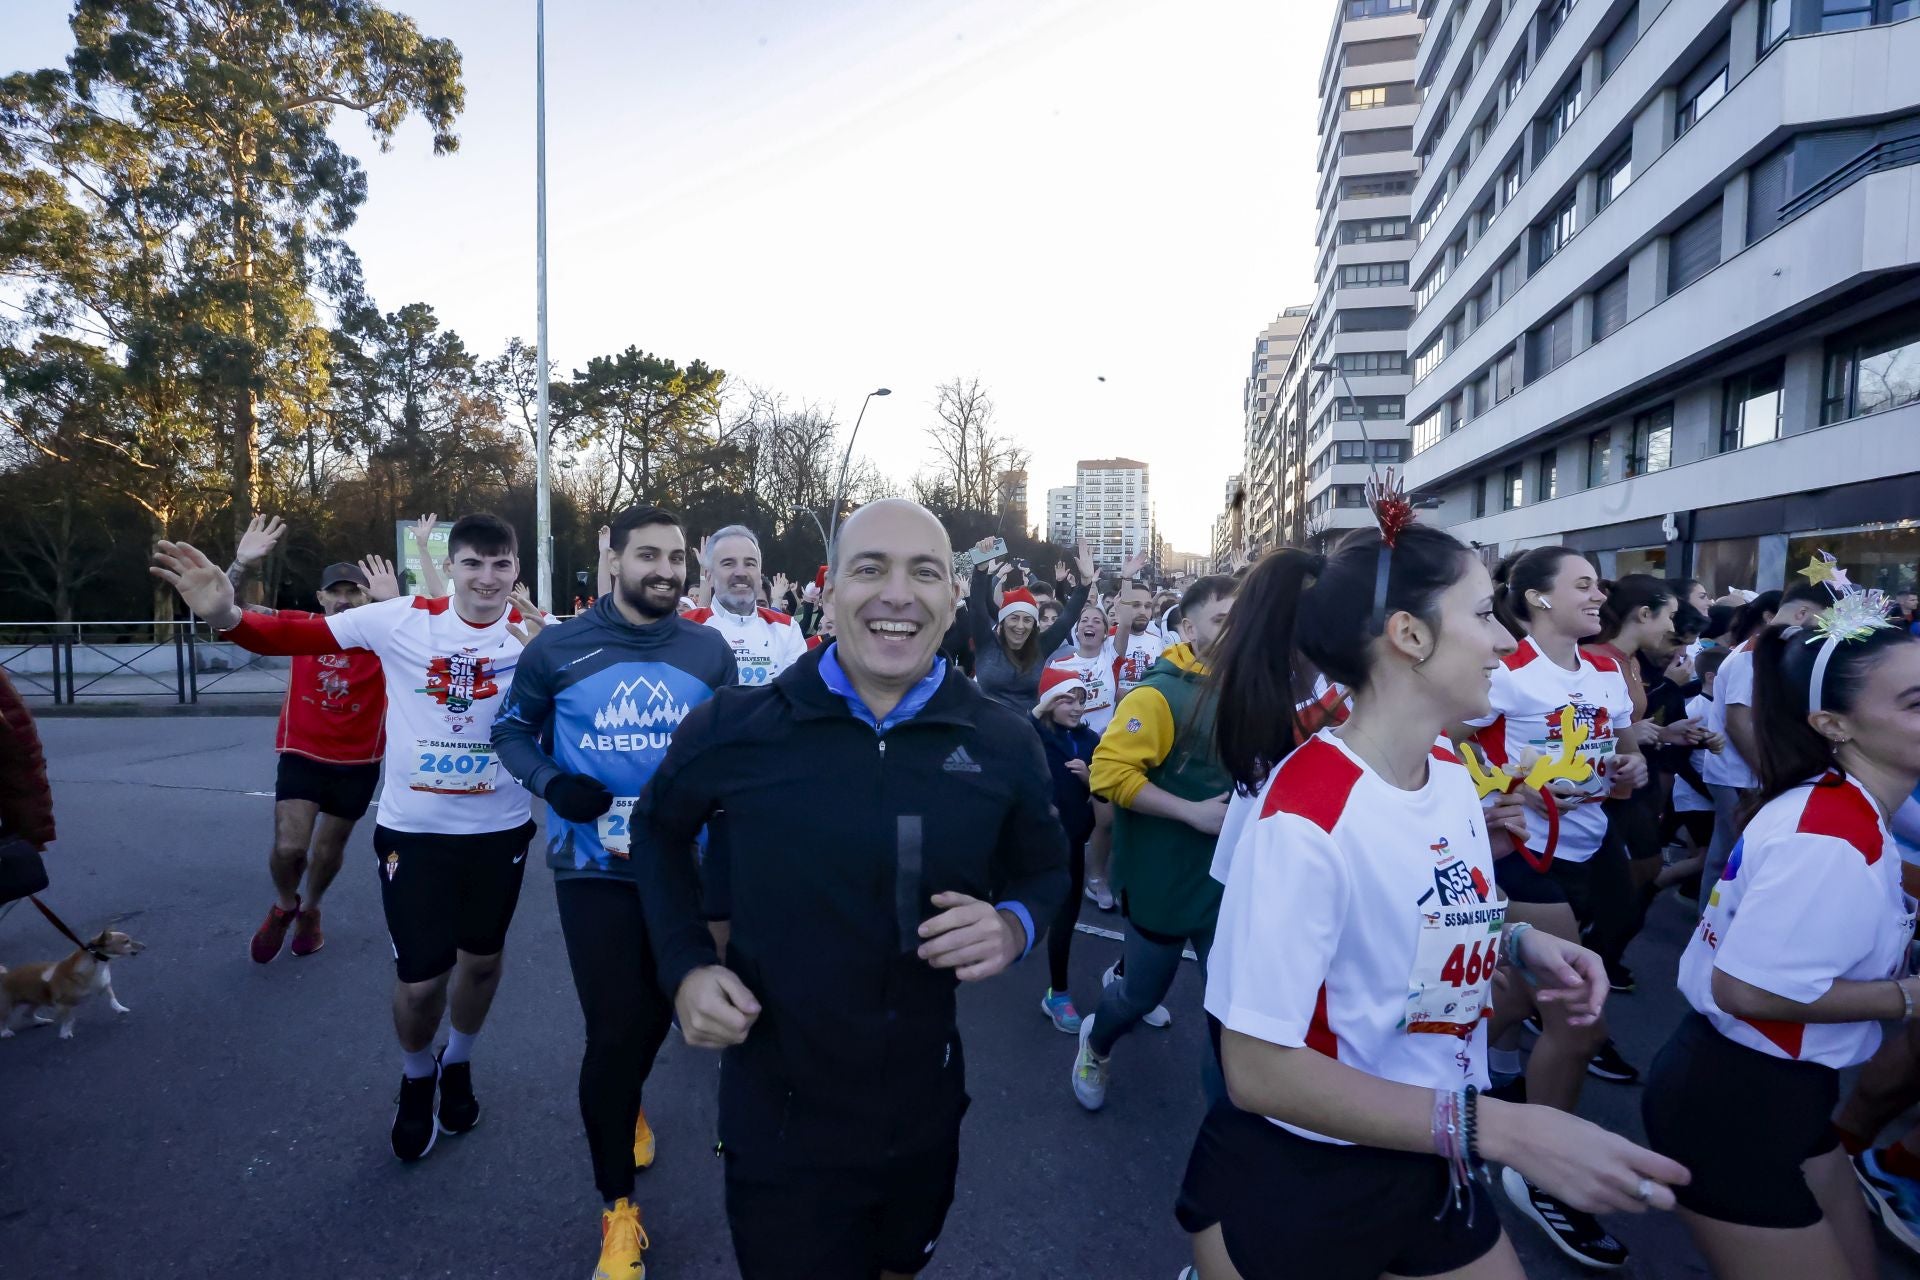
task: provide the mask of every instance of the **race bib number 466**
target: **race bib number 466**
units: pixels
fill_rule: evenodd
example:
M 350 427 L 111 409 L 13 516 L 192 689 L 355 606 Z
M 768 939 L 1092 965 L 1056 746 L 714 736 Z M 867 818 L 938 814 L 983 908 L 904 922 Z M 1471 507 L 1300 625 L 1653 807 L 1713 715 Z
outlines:
M 1504 898 L 1492 902 L 1448 907 L 1421 912 L 1419 936 L 1404 1016 L 1407 1033 L 1436 1033 L 1466 1037 L 1477 1026 L 1489 1001 L 1506 907 Z
M 408 779 L 412 790 L 446 794 L 485 794 L 494 790 L 498 762 L 489 744 L 455 740 L 422 739 L 415 742 L 414 767 Z

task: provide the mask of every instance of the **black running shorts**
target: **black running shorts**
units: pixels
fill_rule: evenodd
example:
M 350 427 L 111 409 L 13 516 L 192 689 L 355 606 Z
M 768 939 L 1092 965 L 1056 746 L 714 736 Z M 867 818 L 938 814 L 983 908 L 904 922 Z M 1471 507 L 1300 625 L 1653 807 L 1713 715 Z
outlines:
M 1721 1035 L 1701 1013 L 1690 1012 L 1657 1056 L 1647 1077 L 1641 1108 L 1650 1147 L 1688 1167 L 1693 1177 L 1688 1186 L 1674 1188 L 1678 1204 L 1702 1216 L 1739 1225 L 1785 1229 L 1805 1228 L 1824 1217 L 1802 1171 L 1803 1162 L 1833 1150 L 1838 1143 L 1829 1120 L 1838 1102 L 1839 1072 L 1824 1065 L 1775 1057 L 1736 1043 Z
M 1486 1186 L 1474 1184 L 1469 1205 L 1435 1216 L 1447 1200 L 1450 1176 L 1439 1156 L 1310 1141 L 1223 1101 L 1213 1105 L 1196 1139 L 1176 1206 L 1176 1218 L 1190 1235 L 1220 1224 L 1228 1256 L 1244 1280 L 1376 1280 L 1383 1274 L 1412 1277 L 1437 1275 L 1463 1268 L 1491 1252 L 1502 1236 L 1498 1213 Z
M 499 832 L 456 835 L 401 832 L 376 824 L 374 840 L 382 902 L 400 981 L 423 982 L 443 975 L 455 965 L 457 950 L 488 957 L 501 951 L 517 904 L 534 824 L 530 821 L 521 827 Z
M 949 1142 L 937 1148 L 896 1156 L 866 1169 L 757 1168 L 730 1149 L 726 1152 L 725 1205 L 741 1280 L 868 1280 L 882 1272 L 915 1275 L 930 1263 L 953 1199 L 959 1161 L 958 1128 Z
M 1567 893 L 1550 873 L 1536 870 L 1518 850 L 1499 857 L 1495 862 L 1495 881 L 1510 902 L 1534 904 L 1562 904 L 1567 902 Z
M 324 762 L 290 751 L 279 754 L 276 781 L 276 801 L 299 800 L 315 803 L 321 813 L 355 822 L 365 815 L 379 786 L 380 762 L 345 764 Z

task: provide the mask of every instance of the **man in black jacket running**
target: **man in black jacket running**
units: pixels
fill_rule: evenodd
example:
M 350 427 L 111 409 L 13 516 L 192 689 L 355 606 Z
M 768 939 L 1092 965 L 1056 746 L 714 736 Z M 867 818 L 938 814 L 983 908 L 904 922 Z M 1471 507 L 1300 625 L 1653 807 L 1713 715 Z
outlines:
M 956 982 L 991 978 L 1030 950 L 1067 893 L 1066 852 L 1039 743 L 1021 717 L 989 702 L 935 651 L 956 607 L 950 541 L 937 520 L 917 504 L 895 500 L 869 504 L 841 526 L 826 591 L 839 635 L 764 688 L 727 688 L 688 714 L 640 802 L 635 829 L 645 847 L 643 899 L 661 976 L 690 1045 L 723 1049 L 719 1123 L 726 1160 L 728 1217 L 744 1280 L 856 1280 L 917 1274 L 931 1257 L 954 1193 L 960 1120 L 968 1105 L 955 1010 Z M 698 829 L 725 812 L 732 926 L 724 967 L 705 923 L 692 844 Z M 793 835 L 794 812 L 810 813 L 804 836 Z

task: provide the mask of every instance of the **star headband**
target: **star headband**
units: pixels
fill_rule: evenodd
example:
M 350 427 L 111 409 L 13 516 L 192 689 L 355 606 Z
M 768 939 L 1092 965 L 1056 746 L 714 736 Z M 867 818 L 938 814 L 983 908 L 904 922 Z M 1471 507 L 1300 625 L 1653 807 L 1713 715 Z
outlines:
M 1797 572 L 1811 583 L 1826 585 L 1834 603 L 1811 622 L 1806 644 L 1821 644 L 1809 680 L 1809 712 L 1822 711 L 1822 692 L 1827 669 L 1834 654 L 1842 643 L 1865 640 L 1878 631 L 1893 627 L 1888 615 L 1890 601 L 1882 590 L 1855 586 L 1833 555 L 1821 549 L 1811 558 L 1807 566 Z

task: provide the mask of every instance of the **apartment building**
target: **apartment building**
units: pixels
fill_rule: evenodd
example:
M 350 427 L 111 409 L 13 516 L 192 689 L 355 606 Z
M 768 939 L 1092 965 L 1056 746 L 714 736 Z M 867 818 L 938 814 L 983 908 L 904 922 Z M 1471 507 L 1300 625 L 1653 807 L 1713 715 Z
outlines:
M 1411 256 L 1411 486 L 1440 505 L 1426 516 L 1493 554 L 1558 541 L 1588 552 L 1608 575 L 1638 571 L 1703 578 L 1712 589 L 1781 587 L 1819 548 L 1833 552 L 1861 584 L 1910 588 L 1920 563 L 1920 72 L 1920 1 L 1894 0 L 1429 0 L 1413 76 L 1425 93 L 1411 132 L 1422 167 L 1411 196 L 1418 243 Z
M 1215 572 L 1226 572 L 1232 569 L 1239 558 L 1247 551 L 1245 513 L 1246 508 L 1244 478 L 1237 474 L 1227 478 L 1222 512 L 1216 517 L 1212 533 L 1212 558 Z
M 1401 462 L 1407 455 L 1408 327 L 1413 315 L 1410 260 L 1415 246 L 1411 217 L 1420 167 L 1414 152 L 1414 127 L 1422 112 L 1416 68 L 1425 23 L 1412 0 L 1346 0 L 1338 6 L 1319 78 L 1316 298 L 1299 351 L 1292 435 L 1277 448 L 1289 476 L 1278 484 L 1278 540 L 1327 542 L 1341 530 L 1369 523 L 1363 487 L 1371 466 Z M 1315 371 L 1323 363 L 1338 372 Z
M 1071 546 L 1078 538 L 1078 490 L 1073 485 L 1047 489 L 1047 537 L 1049 541 L 1061 546 Z
M 1116 568 L 1138 553 L 1153 554 L 1155 531 L 1147 463 L 1124 458 L 1079 461 L 1076 468 L 1079 518 L 1078 536 L 1086 540 L 1097 564 L 1104 568 Z
M 1281 485 L 1280 461 L 1287 373 L 1312 308 L 1306 305 L 1285 308 L 1255 339 L 1243 391 L 1244 430 L 1242 475 L 1246 483 L 1248 537 L 1255 546 L 1273 546 L 1278 532 Z

